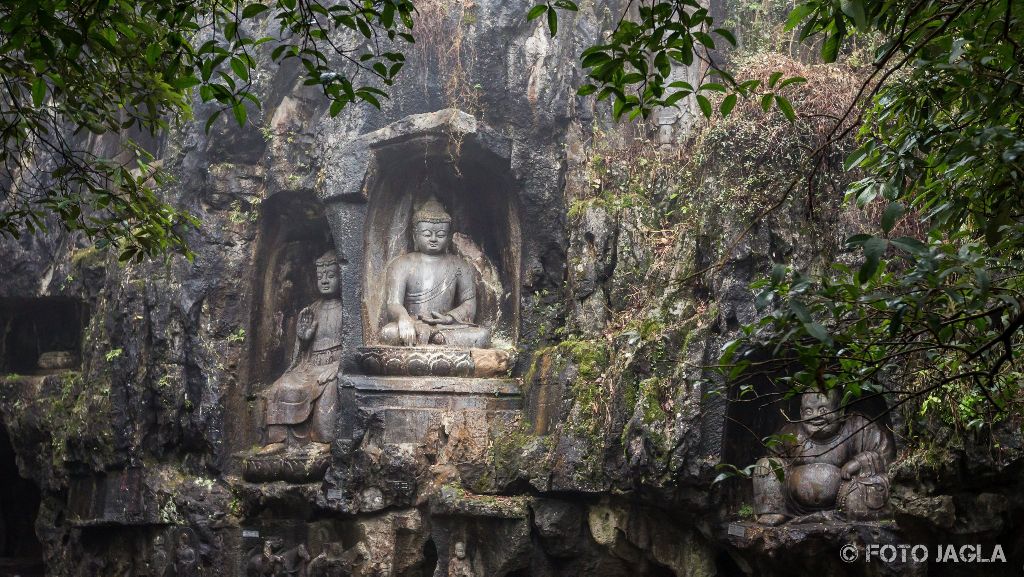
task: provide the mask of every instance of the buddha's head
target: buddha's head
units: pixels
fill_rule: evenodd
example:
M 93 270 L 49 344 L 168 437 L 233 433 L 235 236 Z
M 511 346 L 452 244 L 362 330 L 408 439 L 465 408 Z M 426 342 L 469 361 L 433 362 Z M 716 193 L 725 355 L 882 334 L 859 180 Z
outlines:
M 441 203 L 432 197 L 420 206 L 412 216 L 414 251 L 430 255 L 439 255 L 446 252 L 450 241 L 451 217 L 445 210 Z
M 840 392 L 836 388 L 825 392 L 806 392 L 801 397 L 801 425 L 809 436 L 815 438 L 829 438 L 837 432 L 841 424 L 842 414 L 840 408 Z
M 463 542 L 460 541 L 455 543 L 454 548 L 454 552 L 456 557 L 463 560 L 466 556 L 466 548 Z
M 336 254 L 333 250 L 326 253 L 316 260 L 317 288 L 321 295 L 326 296 L 335 296 L 338 294 L 340 281 Z

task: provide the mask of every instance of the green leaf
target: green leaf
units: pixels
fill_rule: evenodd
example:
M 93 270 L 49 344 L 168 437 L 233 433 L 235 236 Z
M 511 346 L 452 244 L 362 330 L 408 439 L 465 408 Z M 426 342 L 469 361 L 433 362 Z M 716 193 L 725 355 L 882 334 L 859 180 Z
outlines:
M 37 108 L 41 107 L 45 98 L 47 89 L 45 78 L 41 76 L 35 78 L 32 87 L 32 96 L 33 106 Z
M 866 157 L 868 153 L 868 145 L 866 144 L 855 150 L 847 156 L 844 162 L 844 170 L 849 171 L 855 167 L 859 166 Z
M 161 48 L 160 44 L 154 43 L 147 47 L 145 54 L 145 60 L 148 65 L 152 67 L 156 64 L 159 57 L 161 53 Z
M 858 271 L 858 280 L 862 285 L 872 278 L 878 269 L 881 257 L 888 247 L 889 243 L 886 239 L 877 237 L 871 237 L 864 243 L 863 248 L 865 256 L 865 262 Z
M 558 26 L 558 19 L 557 12 L 550 8 L 547 12 L 547 22 L 549 31 L 551 36 L 553 37 L 556 35 Z
M 902 217 L 906 212 L 906 208 L 900 203 L 896 202 L 891 202 L 883 212 L 881 219 L 881 226 L 884 232 L 887 234 L 891 231 L 898 219 Z
M 798 76 L 794 76 L 796 77 L 791 77 L 784 80 L 779 84 L 778 89 L 780 90 L 790 85 L 807 82 L 806 78 Z
M 375 108 L 380 109 L 381 105 L 379 101 L 376 97 L 371 94 L 365 92 L 361 92 L 357 95 L 363 100 L 374 106 Z
M 702 112 L 706 118 L 710 118 L 712 114 L 712 106 L 709 99 L 703 95 L 697 93 L 696 97 L 699 106 Z
M 243 10 L 242 15 L 242 19 L 248 19 L 253 17 L 263 12 L 264 11 L 268 10 L 268 6 L 258 3 L 257 3 L 247 5 Z
M 595 93 L 598 89 L 596 85 L 590 84 L 586 84 L 579 87 L 577 91 L 577 96 L 586 96 Z
M 230 60 L 230 66 L 232 70 L 238 78 L 244 81 L 248 81 L 249 75 L 248 66 L 239 58 L 235 57 Z
M 247 116 L 247 112 L 244 103 L 238 102 L 231 107 L 234 116 L 239 126 L 244 126 L 246 122 Z
M 991 277 L 986 269 L 980 267 L 975 269 L 975 277 L 978 284 L 978 293 L 983 296 L 987 296 L 990 291 L 991 285 Z
M 718 28 L 714 30 L 714 33 L 724 38 L 727 42 L 735 48 L 738 44 L 736 39 L 732 32 L 726 29 L 722 28 Z
M 802 325 L 809 335 L 827 345 L 831 345 L 833 341 L 827 330 L 821 324 L 814 322 L 806 322 Z
M 784 97 L 779 95 L 775 95 L 774 99 L 780 110 L 783 114 L 790 122 L 794 122 L 796 118 L 794 109 L 788 100 Z
M 837 59 L 842 35 L 838 33 L 834 33 L 826 38 L 822 45 L 821 52 L 821 56 L 825 63 L 832 63 Z
M 769 278 L 773 286 L 778 286 L 786 277 L 788 270 L 785 264 L 777 263 L 773 265 Z
M 539 4 L 532 7 L 527 14 L 527 20 L 531 21 L 539 17 L 545 13 L 549 9 L 546 4 Z
M 928 245 L 915 238 L 909 237 L 898 237 L 896 238 L 890 239 L 890 243 L 896 247 L 917 256 L 923 256 L 929 253 L 929 249 Z
M 219 110 L 215 110 L 211 115 L 210 113 L 210 118 L 206 119 L 206 124 L 203 125 L 203 131 L 209 134 L 210 132 L 210 127 L 214 125 L 212 124 L 217 121 L 217 117 L 221 115 Z
M 673 93 L 663 101 L 662 105 L 666 107 L 672 106 L 676 106 L 679 101 L 684 98 L 693 93 L 687 90 L 680 90 Z
M 790 12 L 785 25 L 785 31 L 790 31 L 796 26 L 807 16 L 814 12 L 815 8 L 814 4 L 808 3 L 800 3 Z
M 737 101 L 737 94 L 729 94 L 723 100 L 720 106 L 720 112 L 722 116 L 728 116 L 734 107 Z
M 855 25 L 858 30 L 866 30 L 867 26 L 867 20 L 864 8 L 863 0 L 843 0 L 842 5 L 842 11 L 854 21 Z
M 811 316 L 805 305 L 798 300 L 795 299 L 790 302 L 790 307 L 797 319 L 804 323 L 811 323 Z

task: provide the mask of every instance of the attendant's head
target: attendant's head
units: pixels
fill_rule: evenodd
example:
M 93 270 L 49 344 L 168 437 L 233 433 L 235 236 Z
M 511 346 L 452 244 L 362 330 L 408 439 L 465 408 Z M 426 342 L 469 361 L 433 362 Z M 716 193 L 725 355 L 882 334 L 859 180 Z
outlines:
M 339 291 L 340 282 L 337 258 L 335 251 L 331 250 L 326 253 L 316 260 L 317 288 L 321 295 L 326 296 L 336 296 Z
M 841 424 L 840 395 L 839 389 L 833 389 L 826 392 L 806 392 L 801 397 L 800 421 L 804 431 L 813 438 L 826 438 L 832 436 L 838 431 Z

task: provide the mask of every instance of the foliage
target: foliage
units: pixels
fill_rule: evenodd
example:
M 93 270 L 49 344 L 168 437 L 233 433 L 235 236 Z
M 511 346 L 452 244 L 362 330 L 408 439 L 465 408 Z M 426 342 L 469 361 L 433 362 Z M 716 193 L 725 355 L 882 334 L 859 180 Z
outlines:
M 218 106 L 205 123 L 208 130 L 222 110 L 230 110 L 239 125 L 247 120 L 247 105 L 260 106 L 250 89 L 258 46 L 273 42 L 272 60 L 298 59 L 306 71 L 307 83 L 321 85 L 334 116 L 347 104 L 361 100 L 378 107 L 384 94 L 378 84 L 390 85 L 404 64 L 404 56 L 390 45 L 411 41 L 413 5 L 409 0 L 382 0 L 336 4 L 314 0 L 278 0 L 272 5 L 234 0 L 195 2 L 100 0 L 42 0 L 38 2 L 0 2 L 0 188 L 0 234 L 15 237 L 51 226 L 82 232 L 104 244 L 117 244 L 122 260 L 186 250 L 185 232 L 198 221 L 165 201 L 156 191 L 169 180 L 153 157 L 161 132 L 192 117 L 192 93 Z M 278 35 L 257 37 L 246 32 L 263 22 L 271 13 Z
M 724 350 L 723 361 L 734 363 L 732 377 L 753 369 L 745 354 L 755 348 L 778 353 L 777 364 L 797 362 L 803 369 L 786 380 L 797 389 L 841 386 L 848 399 L 887 391 L 898 406 L 916 400 L 917 412 L 968 427 L 979 427 L 1021 411 L 1020 364 L 1015 352 L 1024 340 L 1024 286 L 1021 279 L 1024 227 L 1022 206 L 1024 135 L 1023 22 L 1013 1 L 889 2 L 858 0 L 837 4 L 812 0 L 799 5 L 789 19 L 792 27 L 804 22 L 802 36 L 825 34 L 821 55 L 827 60 L 835 59 L 843 42 L 854 32 L 880 32 L 886 40 L 877 51 L 874 70 L 846 114 L 859 121 L 860 146 L 847 160 L 848 169 L 858 168 L 866 176 L 849 188 L 848 199 L 860 207 L 880 207 L 879 232 L 852 236 L 845 245 L 862 256 L 859 267 L 836 265 L 830 273 L 814 278 L 779 265 L 769 278 L 756 284 L 758 304 L 770 313 Z M 856 126 L 852 123 L 834 131 L 837 137 Z
M 581 64 L 586 69 L 590 83 L 582 85 L 578 91 L 579 96 L 597 93 L 597 100 L 611 99 L 613 115 L 616 120 L 626 116 L 631 120 L 641 116 L 646 118 L 658 107 L 677 106 L 693 94 L 703 114 L 710 119 L 714 111 L 708 94 L 721 93 L 725 95 L 718 106 L 718 111 L 724 116 L 728 115 L 741 97 L 758 97 L 765 111 L 776 105 L 791 122 L 795 118 L 793 109 L 788 100 L 777 92 L 786 86 L 804 81 L 799 77 L 783 78 L 782 73 L 774 74 L 765 82 L 759 79 L 737 80 L 708 57 L 708 52 L 720 48 L 714 37 L 730 46 L 736 47 L 736 40 L 731 32 L 723 28 L 716 28 L 708 9 L 696 0 L 677 0 L 662 2 L 629 2 L 607 42 L 589 47 L 581 53 Z M 562 1 L 551 4 L 538 5 L 528 14 L 532 18 L 547 13 L 550 34 L 554 35 L 557 29 L 556 7 L 572 12 L 577 9 L 574 3 Z M 673 80 L 673 67 L 691 67 L 696 61 L 709 71 L 696 86 L 683 80 Z M 638 16 L 635 20 L 626 16 L 635 4 Z

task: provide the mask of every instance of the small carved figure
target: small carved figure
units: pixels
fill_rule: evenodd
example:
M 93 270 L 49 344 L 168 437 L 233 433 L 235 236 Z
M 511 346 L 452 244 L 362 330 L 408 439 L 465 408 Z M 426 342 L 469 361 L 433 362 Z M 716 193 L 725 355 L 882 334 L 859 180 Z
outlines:
M 280 549 L 283 545 L 283 541 L 279 538 L 269 538 L 264 541 L 262 549 L 258 551 L 254 550 L 250 552 L 250 556 L 246 568 L 246 577 L 276 577 L 284 574 L 284 559 L 280 553 Z
M 265 454 L 276 453 L 288 447 L 302 446 L 312 443 L 327 444 L 333 439 L 333 418 L 337 403 L 337 392 L 333 384 L 337 375 L 341 358 L 342 338 L 342 309 L 339 289 L 340 283 L 337 258 L 333 250 L 316 260 L 317 285 L 321 298 L 300 311 L 297 322 L 295 348 L 291 365 L 265 393 L 266 407 L 267 444 L 261 452 Z
M 759 523 L 777 526 L 792 517 L 836 509 L 851 519 L 876 519 L 886 506 L 889 486 L 886 469 L 895 456 L 895 450 L 890 436 L 880 427 L 859 414 L 843 414 L 838 390 L 831 390 L 826 393 L 812 392 L 801 395 L 801 420 L 784 425 L 780 433 L 789 439 L 775 456 L 762 458 L 756 463 L 753 482 L 755 514 Z
M 363 541 L 359 541 L 352 547 L 344 551 L 340 558 L 342 566 L 354 577 L 371 577 L 376 573 L 369 548 Z
M 324 542 L 321 553 L 315 557 L 309 562 L 308 569 L 308 573 L 309 577 L 350 577 L 351 573 L 342 559 L 343 553 L 341 543 L 335 542 Z
M 168 570 L 169 565 L 167 553 L 165 546 L 164 537 L 161 535 L 156 535 L 153 540 L 153 546 L 149 566 L 149 574 L 158 577 L 164 577 Z
M 454 556 L 449 560 L 448 577 L 474 577 L 470 563 L 467 557 L 465 542 L 459 541 L 454 544 L 453 549 Z
M 447 252 L 451 239 L 451 217 L 436 199 L 430 198 L 414 214 L 412 220 L 413 251 L 397 258 L 390 263 L 387 270 L 385 300 L 387 323 L 381 330 L 380 340 L 387 345 L 409 346 L 435 344 L 474 348 L 488 348 L 490 344 L 490 329 L 475 324 L 477 310 L 476 281 L 474 268 L 464 258 Z
M 283 553 L 281 557 L 283 562 L 277 577 L 307 577 L 307 567 L 310 560 L 310 556 L 304 544 L 300 544 L 295 547 Z
M 174 561 L 175 577 L 198 577 L 198 558 L 194 548 L 192 547 L 189 533 L 186 531 L 181 531 L 178 536 L 178 544 L 175 551 Z

